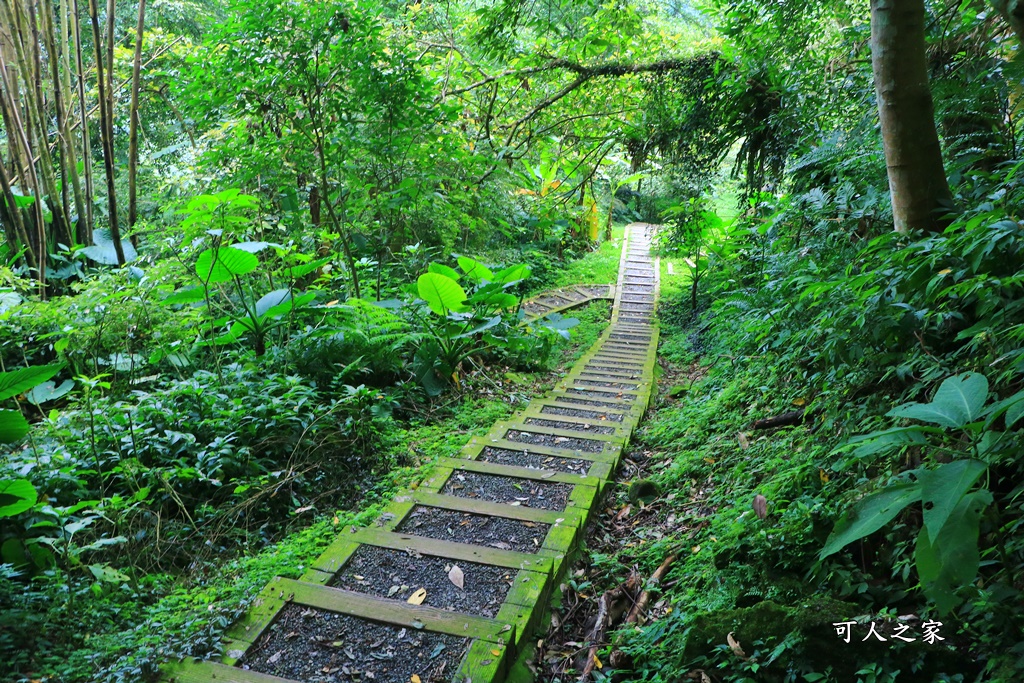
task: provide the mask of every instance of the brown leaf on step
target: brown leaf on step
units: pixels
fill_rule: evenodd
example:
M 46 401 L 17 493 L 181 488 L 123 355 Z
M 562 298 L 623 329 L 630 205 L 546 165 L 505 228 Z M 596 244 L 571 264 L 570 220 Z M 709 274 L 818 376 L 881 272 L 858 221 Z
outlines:
M 267 660 L 267 664 L 274 664 L 278 662 L 281 658 L 284 653 L 284 650 L 279 650 L 279 651 L 270 656 Z
M 615 521 L 617 522 L 621 521 L 629 515 L 631 510 L 631 505 L 626 505 L 617 513 L 615 517 Z
M 761 493 L 754 496 L 753 504 L 753 508 L 759 519 L 765 519 L 767 510 L 767 500 Z
M 741 647 L 739 642 L 733 637 L 733 632 L 729 632 L 727 635 L 727 642 L 730 648 L 735 655 L 743 659 L 747 659 L 745 653 Z
M 495 542 L 490 544 L 493 547 L 504 550 L 511 550 L 511 545 L 505 542 Z
M 464 589 L 464 573 L 462 569 L 456 565 L 453 565 L 448 573 L 448 578 L 454 585 L 460 589 Z
M 740 431 L 737 435 L 738 441 L 741 449 L 746 450 L 749 448 L 749 442 L 745 434 Z
M 424 601 L 427 595 L 427 592 L 425 588 L 419 588 L 407 599 L 407 603 L 415 605 L 421 605 Z

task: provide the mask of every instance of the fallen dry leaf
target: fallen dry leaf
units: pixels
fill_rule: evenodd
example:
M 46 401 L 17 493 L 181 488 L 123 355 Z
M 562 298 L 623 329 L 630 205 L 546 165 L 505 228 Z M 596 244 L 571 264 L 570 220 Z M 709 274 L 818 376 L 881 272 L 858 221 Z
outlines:
M 464 573 L 462 569 L 456 565 L 453 565 L 448 573 L 448 578 L 454 585 L 460 589 L 464 589 Z
M 415 605 L 421 605 L 424 601 L 427 595 L 427 592 L 425 588 L 419 588 L 407 599 L 407 603 Z
M 617 513 L 615 517 L 615 521 L 621 521 L 630 514 L 631 509 L 631 505 L 626 505 Z
M 745 434 L 740 431 L 737 435 L 738 441 L 741 449 L 746 450 L 749 448 L 749 442 Z
M 422 683 L 421 678 L 416 674 L 412 674 L 410 677 L 410 683 Z
M 739 643 L 733 636 L 733 632 L 729 632 L 727 635 L 727 642 L 730 648 L 734 654 L 738 657 L 745 659 L 747 658 L 744 652 Z

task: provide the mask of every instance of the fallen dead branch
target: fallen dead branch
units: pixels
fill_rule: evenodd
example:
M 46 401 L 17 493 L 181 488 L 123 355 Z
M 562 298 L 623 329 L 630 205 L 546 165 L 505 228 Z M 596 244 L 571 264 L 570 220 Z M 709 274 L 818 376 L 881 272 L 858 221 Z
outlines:
M 658 585 L 674 562 L 677 558 L 676 553 L 668 556 L 650 578 L 640 596 L 636 601 L 626 617 L 625 623 L 629 624 L 636 623 L 649 604 L 652 590 L 656 589 Z
M 590 678 L 592 673 L 598 662 L 597 653 L 604 642 L 607 630 L 617 623 L 622 616 L 634 602 L 639 586 L 639 578 L 634 570 L 623 584 L 602 594 L 598 602 L 598 611 L 593 625 L 587 635 L 586 642 L 590 644 L 580 678 L 578 683 L 586 683 Z

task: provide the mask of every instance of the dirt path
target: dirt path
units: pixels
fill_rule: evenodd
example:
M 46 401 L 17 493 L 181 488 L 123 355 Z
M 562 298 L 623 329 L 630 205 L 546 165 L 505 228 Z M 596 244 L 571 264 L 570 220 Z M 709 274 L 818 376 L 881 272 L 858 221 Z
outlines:
M 502 683 L 540 625 L 550 597 L 565 572 L 597 504 L 650 400 L 658 334 L 654 314 L 659 286 L 657 261 L 651 257 L 646 224 L 627 225 L 616 288 L 575 287 L 536 303 L 530 313 L 542 315 L 591 299 L 615 295 L 610 326 L 548 396 L 535 400 L 510 419 L 497 423 L 487 436 L 470 440 L 459 458 L 441 458 L 430 477 L 396 498 L 373 527 L 346 529 L 300 580 L 277 578 L 261 592 L 247 616 L 229 630 L 220 661 L 185 662 L 165 667 L 165 679 L 182 683 L 360 682 L 393 683 Z

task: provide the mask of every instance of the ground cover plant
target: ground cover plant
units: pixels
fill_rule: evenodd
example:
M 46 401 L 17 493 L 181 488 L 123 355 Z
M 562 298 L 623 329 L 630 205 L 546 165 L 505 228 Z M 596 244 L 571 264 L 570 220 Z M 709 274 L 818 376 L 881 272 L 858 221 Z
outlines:
M 532 319 L 526 302 L 555 288 L 616 283 L 625 222 L 646 221 L 660 259 L 660 396 L 584 560 L 567 579 L 562 599 L 573 611 L 550 634 L 563 649 L 534 661 L 532 675 L 555 681 L 1017 681 L 1024 666 L 1021 430 L 1024 425 L 1021 53 L 1024 25 L 1017 3 L 994 0 L 851 2 L 512 0 L 436 3 L 4 0 L 0 18 L 0 678 L 22 681 L 156 680 L 159 665 L 186 652 L 208 655 L 255 591 L 274 575 L 298 577 L 341 524 L 370 522 L 383 500 L 550 385 L 605 329 L 608 302 Z M 598 597 L 658 568 L 669 558 L 645 615 L 623 628 L 588 629 Z M 583 377 L 539 428 L 590 418 L 584 396 L 610 397 L 634 384 Z M 475 474 L 456 495 L 515 501 L 518 488 Z M 653 282 L 629 286 L 635 308 L 655 303 Z M 556 508 L 566 492 L 550 482 L 533 493 Z M 508 440 L 552 444 L 520 428 Z M 584 453 L 598 441 L 566 437 Z

